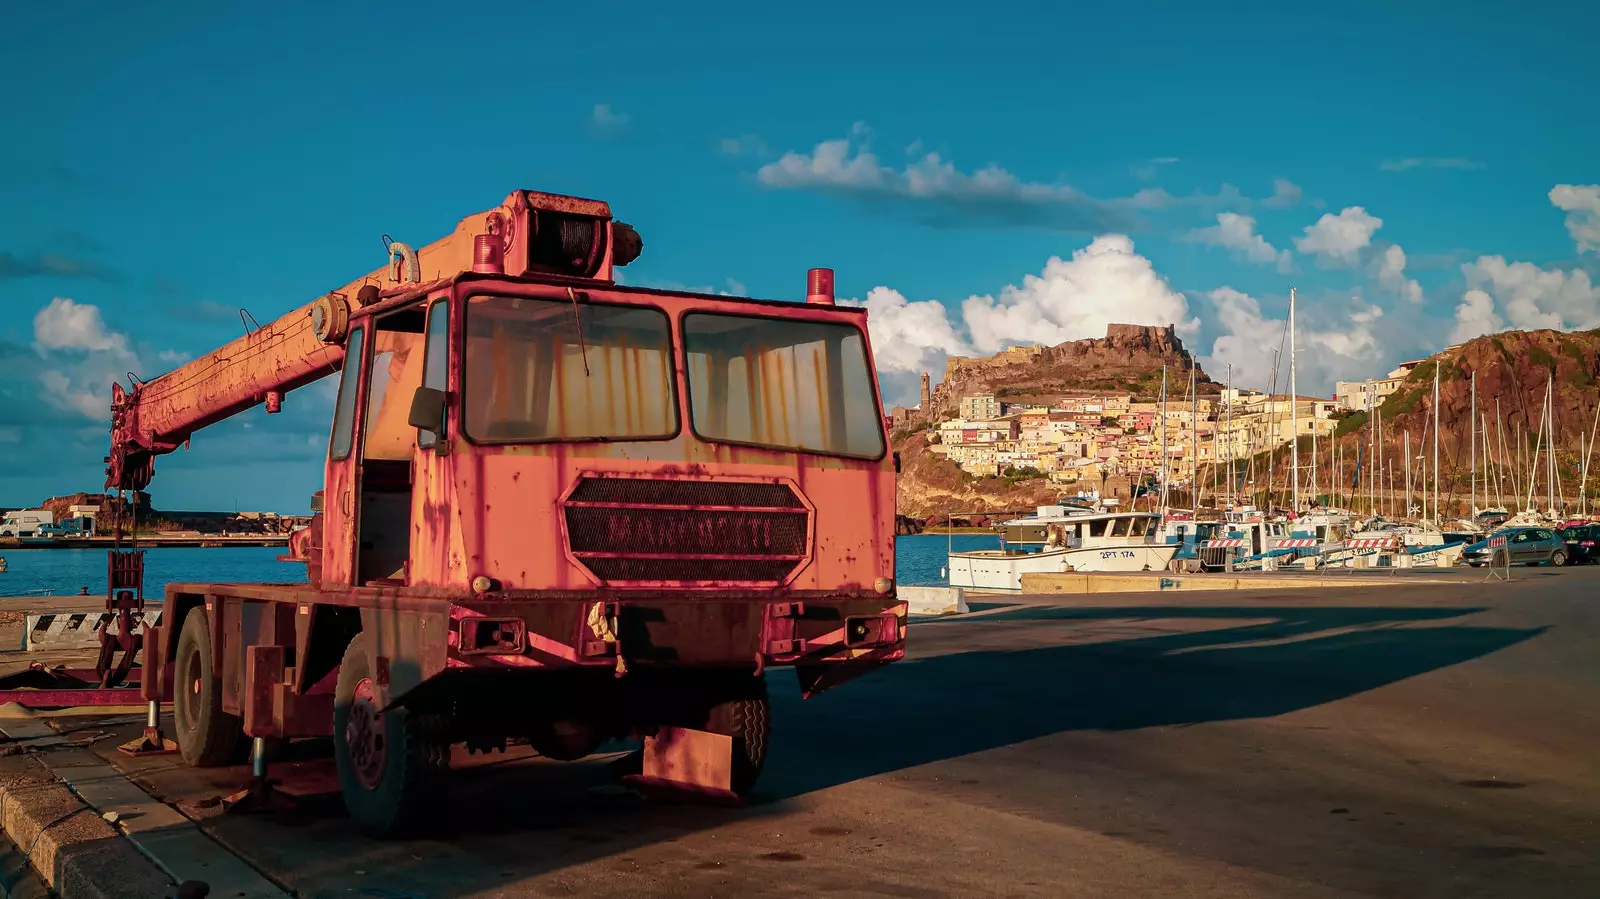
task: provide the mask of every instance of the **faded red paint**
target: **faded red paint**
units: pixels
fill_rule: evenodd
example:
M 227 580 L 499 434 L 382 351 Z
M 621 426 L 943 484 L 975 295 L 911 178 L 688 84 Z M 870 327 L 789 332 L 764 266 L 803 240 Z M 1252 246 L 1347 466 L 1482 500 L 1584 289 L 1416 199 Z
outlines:
M 609 668 L 618 678 L 639 667 L 798 668 L 807 695 L 904 656 L 905 608 L 893 595 L 895 479 L 863 309 L 824 302 L 780 303 L 628 287 L 613 281 L 614 250 L 627 262 L 638 247 L 600 202 L 518 190 L 496 208 L 463 219 L 454 233 L 417 251 L 419 280 L 398 284 L 387 266 L 198 360 L 116 398 L 108 484 L 127 490 L 148 483 L 153 455 L 173 450 L 196 430 L 336 371 L 353 393 L 348 456 L 329 453 L 322 502 L 311 530 L 291 541 L 291 557 L 310 557 L 309 585 L 172 584 L 167 608 L 184 610 L 205 600 L 228 711 L 246 709 L 254 732 L 300 734 L 320 728 L 326 701 L 295 703 L 293 695 L 325 695 L 331 673 L 288 675 L 281 646 L 307 658 L 322 610 L 356 609 L 379 657 L 378 695 L 387 704 L 451 669 Z M 446 391 L 443 437 L 425 448 L 405 418 L 418 384 Z M 514 355 L 498 336 L 468 351 L 473 296 L 508 297 L 486 321 L 491 334 L 526 334 Z M 485 443 L 467 435 L 467 403 L 481 402 L 483 421 L 521 442 Z M 698 373 L 689 369 L 685 316 L 693 312 L 741 317 L 701 323 Z M 835 448 L 836 454 L 736 443 L 739 435 Z M 807 298 L 832 300 L 832 271 L 810 272 Z M 432 316 L 449 310 L 444 344 L 428 344 Z M 708 437 L 696 433 L 691 382 L 700 388 Z M 437 383 L 426 359 L 447 344 L 448 360 Z M 557 440 L 577 428 L 608 439 Z M 163 658 L 145 660 L 157 684 Z

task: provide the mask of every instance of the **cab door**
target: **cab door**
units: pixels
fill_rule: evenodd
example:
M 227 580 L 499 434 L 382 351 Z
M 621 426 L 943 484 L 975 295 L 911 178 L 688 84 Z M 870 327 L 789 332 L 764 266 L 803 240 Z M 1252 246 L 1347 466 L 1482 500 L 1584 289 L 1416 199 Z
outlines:
M 424 327 L 423 370 L 420 386 L 444 391 L 446 395 L 445 414 L 440 433 L 418 428 L 413 459 L 410 564 L 408 572 L 408 585 L 447 586 L 451 584 L 458 537 L 455 527 L 455 455 L 452 451 L 451 437 L 457 424 L 457 376 L 451 373 L 456 368 L 454 346 L 459 328 L 454 328 L 450 297 L 448 291 L 429 299 Z
M 325 474 L 325 482 L 322 579 L 328 586 L 347 587 L 354 583 L 357 516 L 359 512 L 361 416 L 355 413 L 364 406 L 370 354 L 367 321 L 352 327 L 346 342 L 346 350 L 335 407 Z

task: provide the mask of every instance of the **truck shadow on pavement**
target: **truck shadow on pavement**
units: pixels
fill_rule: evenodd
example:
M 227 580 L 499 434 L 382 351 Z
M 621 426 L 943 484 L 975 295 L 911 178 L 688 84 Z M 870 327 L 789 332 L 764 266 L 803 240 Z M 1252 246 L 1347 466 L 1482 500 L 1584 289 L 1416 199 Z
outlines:
M 797 796 L 834 785 L 1068 731 L 1114 731 L 1275 716 L 1331 702 L 1498 651 L 1544 631 L 1440 623 L 1480 612 L 1483 608 L 1145 606 L 1021 608 L 967 620 L 947 619 L 911 628 L 910 658 L 808 702 L 786 691 L 774 703 L 774 753 L 762 784 L 771 800 Z M 1030 648 L 964 651 L 961 644 L 1009 642 Z M 1189 626 L 1161 633 L 1161 621 Z
M 592 789 L 610 783 L 603 763 L 562 764 L 511 758 L 472 765 L 454 775 L 451 807 L 430 839 L 385 843 L 363 839 L 343 816 L 336 792 L 311 800 L 294 820 L 211 817 L 205 827 L 215 838 L 307 896 L 362 894 L 407 897 L 457 897 L 510 888 L 567 891 L 591 876 L 567 870 L 600 862 L 620 873 L 660 870 L 662 876 L 693 876 L 689 867 L 752 863 L 795 845 L 755 846 L 744 823 L 819 812 L 806 794 L 866 778 L 1070 731 L 1113 731 L 1274 716 L 1326 703 L 1495 652 L 1542 631 L 1447 624 L 1480 608 L 1212 607 L 1018 608 L 981 617 L 914 624 L 910 639 L 912 657 L 806 702 L 784 672 L 773 672 L 773 748 L 753 806 L 740 810 L 647 804 L 635 798 L 600 796 Z M 696 849 L 671 865 L 660 861 L 659 846 L 693 838 Z M 709 848 L 695 834 L 720 828 L 721 838 Z M 785 833 L 805 824 L 787 819 Z

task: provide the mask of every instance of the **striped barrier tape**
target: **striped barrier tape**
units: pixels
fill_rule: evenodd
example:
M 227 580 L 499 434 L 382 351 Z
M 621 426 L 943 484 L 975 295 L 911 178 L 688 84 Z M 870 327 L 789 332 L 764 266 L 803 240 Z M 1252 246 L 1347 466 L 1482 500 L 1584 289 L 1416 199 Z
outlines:
M 1274 540 L 1272 544 L 1274 548 L 1303 548 L 1314 547 L 1317 543 L 1317 538 L 1280 538 Z
M 1393 549 L 1398 547 L 1398 539 L 1390 537 L 1383 538 L 1354 538 L 1348 541 L 1348 546 L 1352 548 L 1369 549 Z
M 1507 538 L 1503 535 L 1491 536 L 1488 542 L 1488 548 L 1492 549 L 1504 549 L 1507 545 Z
M 117 614 L 108 612 L 46 613 L 26 614 L 24 630 L 24 649 L 29 652 L 62 649 L 91 649 L 100 647 L 102 632 L 118 634 Z M 137 616 L 147 628 L 159 624 L 161 609 L 146 609 Z
M 1243 546 L 1243 538 L 1216 538 L 1206 540 L 1204 544 L 1207 548 L 1217 547 L 1228 548 L 1237 548 Z

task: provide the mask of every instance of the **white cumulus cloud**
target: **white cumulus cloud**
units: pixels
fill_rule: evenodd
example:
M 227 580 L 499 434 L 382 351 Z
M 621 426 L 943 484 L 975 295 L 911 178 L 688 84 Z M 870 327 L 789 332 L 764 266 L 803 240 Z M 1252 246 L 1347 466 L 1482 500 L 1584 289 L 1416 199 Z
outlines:
M 1376 326 L 1384 310 L 1355 298 L 1337 303 L 1297 304 L 1295 329 L 1297 382 L 1301 394 L 1330 389 L 1334 380 L 1366 376 L 1379 365 L 1384 350 Z M 1279 350 L 1276 390 L 1287 392 L 1289 367 L 1286 318 L 1266 315 L 1255 297 L 1225 286 L 1207 294 L 1223 333 L 1214 340 L 1210 357 L 1201 360 L 1202 367 L 1215 379 L 1222 379 L 1224 369 L 1231 364 L 1234 385 L 1268 389 L 1273 383 L 1274 352 Z
M 1222 247 L 1235 251 L 1252 262 L 1265 263 L 1276 263 L 1280 272 L 1288 272 L 1292 266 L 1291 254 L 1286 250 L 1278 250 L 1257 233 L 1255 218 L 1242 214 L 1226 212 L 1217 214 L 1217 225 L 1194 229 L 1184 236 L 1187 241 Z
M 40 386 L 39 396 L 49 405 L 98 421 L 110 421 L 111 383 L 124 380 L 128 372 L 140 374 L 141 360 L 127 335 L 109 328 L 97 306 L 57 296 L 35 314 L 33 321 L 33 347 L 41 361 L 35 374 Z M 168 350 L 157 354 L 160 360 L 168 363 L 188 358 Z
M 918 374 L 941 369 L 946 356 L 971 354 L 972 350 L 957 333 L 944 305 L 935 300 L 909 302 L 899 291 L 879 285 L 868 292 L 865 301 L 840 301 L 852 305 L 864 305 L 868 311 L 868 324 L 876 366 L 882 371 Z
M 1368 213 L 1362 206 L 1346 207 L 1337 214 L 1326 213 L 1314 224 L 1305 228 L 1304 236 L 1295 240 L 1296 247 L 1302 254 L 1315 255 L 1329 263 L 1352 265 L 1358 261 L 1361 251 L 1370 245 L 1373 234 L 1382 226 L 1382 220 Z
M 1476 324 L 1499 321 L 1499 313 L 1514 328 L 1570 330 L 1600 327 L 1600 290 L 1584 270 L 1545 269 L 1528 262 L 1508 262 L 1501 256 L 1483 256 L 1461 267 L 1469 289 L 1457 311 L 1457 327 L 1460 335 L 1471 329 L 1464 322 Z
M 1472 289 L 1465 293 L 1456 309 L 1454 317 L 1455 325 L 1448 338 L 1452 344 L 1464 342 L 1483 335 L 1496 333 L 1504 327 L 1504 320 L 1496 313 L 1494 299 L 1482 289 Z
M 1549 192 L 1549 199 L 1557 207 L 1566 212 L 1565 224 L 1579 251 L 1600 253 L 1600 185 L 1581 185 L 1559 184 Z
M 58 296 L 36 314 L 33 321 L 34 347 L 42 358 L 42 364 L 35 374 L 42 387 L 41 398 L 51 405 L 95 420 L 110 421 L 110 385 L 139 367 L 139 361 L 126 336 L 107 327 L 98 307 Z
M 962 313 L 976 349 L 993 353 L 1009 345 L 1024 343 L 1058 344 L 1065 341 L 1103 336 L 1108 323 L 1175 325 L 1181 333 L 1193 333 L 1200 323 L 1189 316 L 1186 299 L 1172 288 L 1147 259 L 1136 252 L 1131 238 L 1114 234 L 1096 238 L 1089 246 L 1075 252 L 1069 261 L 1052 256 L 1041 275 L 1027 275 L 1020 286 L 1007 286 L 996 296 L 973 296 L 962 302 Z
M 1181 336 L 1192 337 L 1199 328 L 1199 320 L 1190 315 L 1186 298 L 1172 288 L 1125 235 L 1104 235 L 1067 258 L 1051 257 L 1040 274 L 1026 274 L 1020 284 L 1007 285 L 996 293 L 970 296 L 957 305 L 931 300 L 912 301 L 886 285 L 872 289 L 865 300 L 840 300 L 847 305 L 866 305 L 875 360 L 883 375 L 883 391 L 887 403 L 914 404 L 921 371 L 931 372 L 937 382 L 949 355 L 990 354 L 1017 344 L 1053 345 L 1072 340 L 1104 336 L 1109 323 L 1175 326 Z
M 1424 299 L 1420 283 L 1405 276 L 1407 257 L 1401 246 L 1390 244 L 1374 263 L 1375 276 L 1380 286 L 1398 295 L 1415 304 L 1420 304 Z

